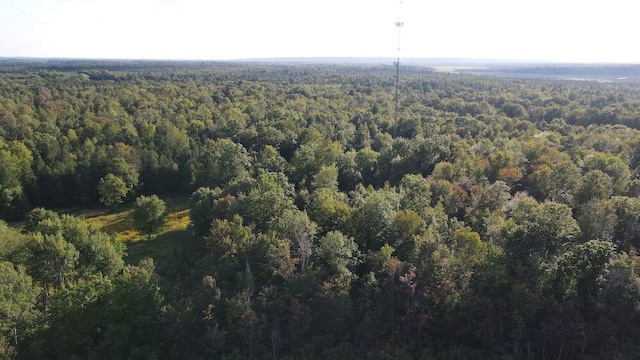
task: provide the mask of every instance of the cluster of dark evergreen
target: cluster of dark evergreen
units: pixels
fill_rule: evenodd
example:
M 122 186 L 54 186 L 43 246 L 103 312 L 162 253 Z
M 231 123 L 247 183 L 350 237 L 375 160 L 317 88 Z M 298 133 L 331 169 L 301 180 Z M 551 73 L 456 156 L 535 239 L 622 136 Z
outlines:
M 286 66 L 183 63 L 4 62 L 0 64 L 0 217 L 17 227 L 0 222 L 0 359 L 416 359 L 511 358 L 516 359 L 637 358 L 640 348 L 640 211 L 640 84 L 500 79 L 467 75 L 439 74 L 420 68 L 403 69 L 397 120 L 394 124 L 393 67 Z M 150 259 L 127 265 L 125 246 L 77 218 L 47 210 L 133 201 L 138 195 L 189 196 L 192 226 L 177 239 L 180 248 L 161 262 Z

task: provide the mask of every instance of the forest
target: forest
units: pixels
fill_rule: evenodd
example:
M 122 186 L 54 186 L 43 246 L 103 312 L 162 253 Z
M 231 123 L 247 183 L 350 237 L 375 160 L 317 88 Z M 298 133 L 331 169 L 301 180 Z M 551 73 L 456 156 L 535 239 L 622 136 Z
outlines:
M 424 67 L 402 67 L 397 116 L 394 112 L 394 66 L 245 64 L 204 62 L 4 61 L 0 67 L 0 359 L 631 359 L 640 357 L 640 161 L 640 83 L 501 78 L 468 74 L 443 74 Z M 90 224 L 85 209 L 101 208 L 109 214 L 129 208 L 141 235 L 139 241 L 152 249 L 167 212 L 163 199 L 180 198 L 188 205 L 189 227 L 172 238 L 177 245 L 168 256 L 128 256 L 132 245 Z

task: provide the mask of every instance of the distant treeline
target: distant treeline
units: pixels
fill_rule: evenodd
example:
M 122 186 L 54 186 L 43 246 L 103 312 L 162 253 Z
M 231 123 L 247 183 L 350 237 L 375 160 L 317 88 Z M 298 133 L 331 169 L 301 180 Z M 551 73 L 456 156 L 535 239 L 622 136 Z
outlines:
M 490 66 L 485 69 L 461 70 L 461 72 L 484 73 L 489 73 L 497 75 L 501 74 L 516 77 L 519 75 L 531 77 L 544 78 L 578 79 L 593 80 L 603 80 L 612 81 L 631 80 L 636 81 L 640 80 L 640 65 L 631 64 L 627 65 L 602 65 L 594 64 L 592 65 L 578 64 L 572 65 L 535 65 L 523 66 L 519 65 L 501 66 Z

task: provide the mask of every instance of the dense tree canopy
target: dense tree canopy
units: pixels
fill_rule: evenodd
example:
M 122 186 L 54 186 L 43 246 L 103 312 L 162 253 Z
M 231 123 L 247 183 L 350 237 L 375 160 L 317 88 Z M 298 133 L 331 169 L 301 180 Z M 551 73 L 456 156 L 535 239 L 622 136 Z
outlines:
M 403 68 L 399 96 L 398 124 L 394 124 L 392 67 L 247 65 L 204 63 L 98 62 L 79 61 L 40 63 L 1 61 L 0 66 L 0 217 L 12 226 L 0 221 L 0 358 L 190 359 L 391 358 L 439 359 L 454 358 L 631 358 L 637 355 L 640 335 L 640 114 L 640 84 L 504 78 L 433 72 L 424 68 Z M 191 225 L 168 260 L 131 262 L 124 245 L 68 213 L 66 209 L 98 205 L 131 208 L 130 217 L 155 247 L 163 244 L 150 238 L 165 221 L 166 208 L 161 196 L 189 198 Z

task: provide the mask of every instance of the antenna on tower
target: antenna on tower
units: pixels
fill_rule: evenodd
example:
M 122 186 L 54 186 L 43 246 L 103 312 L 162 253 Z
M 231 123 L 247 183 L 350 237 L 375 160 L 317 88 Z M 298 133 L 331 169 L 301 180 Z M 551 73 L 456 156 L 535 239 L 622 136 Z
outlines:
M 396 135 L 398 112 L 398 100 L 399 86 L 400 64 L 400 40 L 401 30 L 404 25 L 403 21 L 399 20 L 394 24 L 398 30 L 397 41 L 397 58 L 394 64 L 396 68 L 395 81 L 395 96 L 394 115 L 394 119 L 393 138 L 396 139 Z M 400 7 L 404 2 L 400 0 L 399 3 Z

